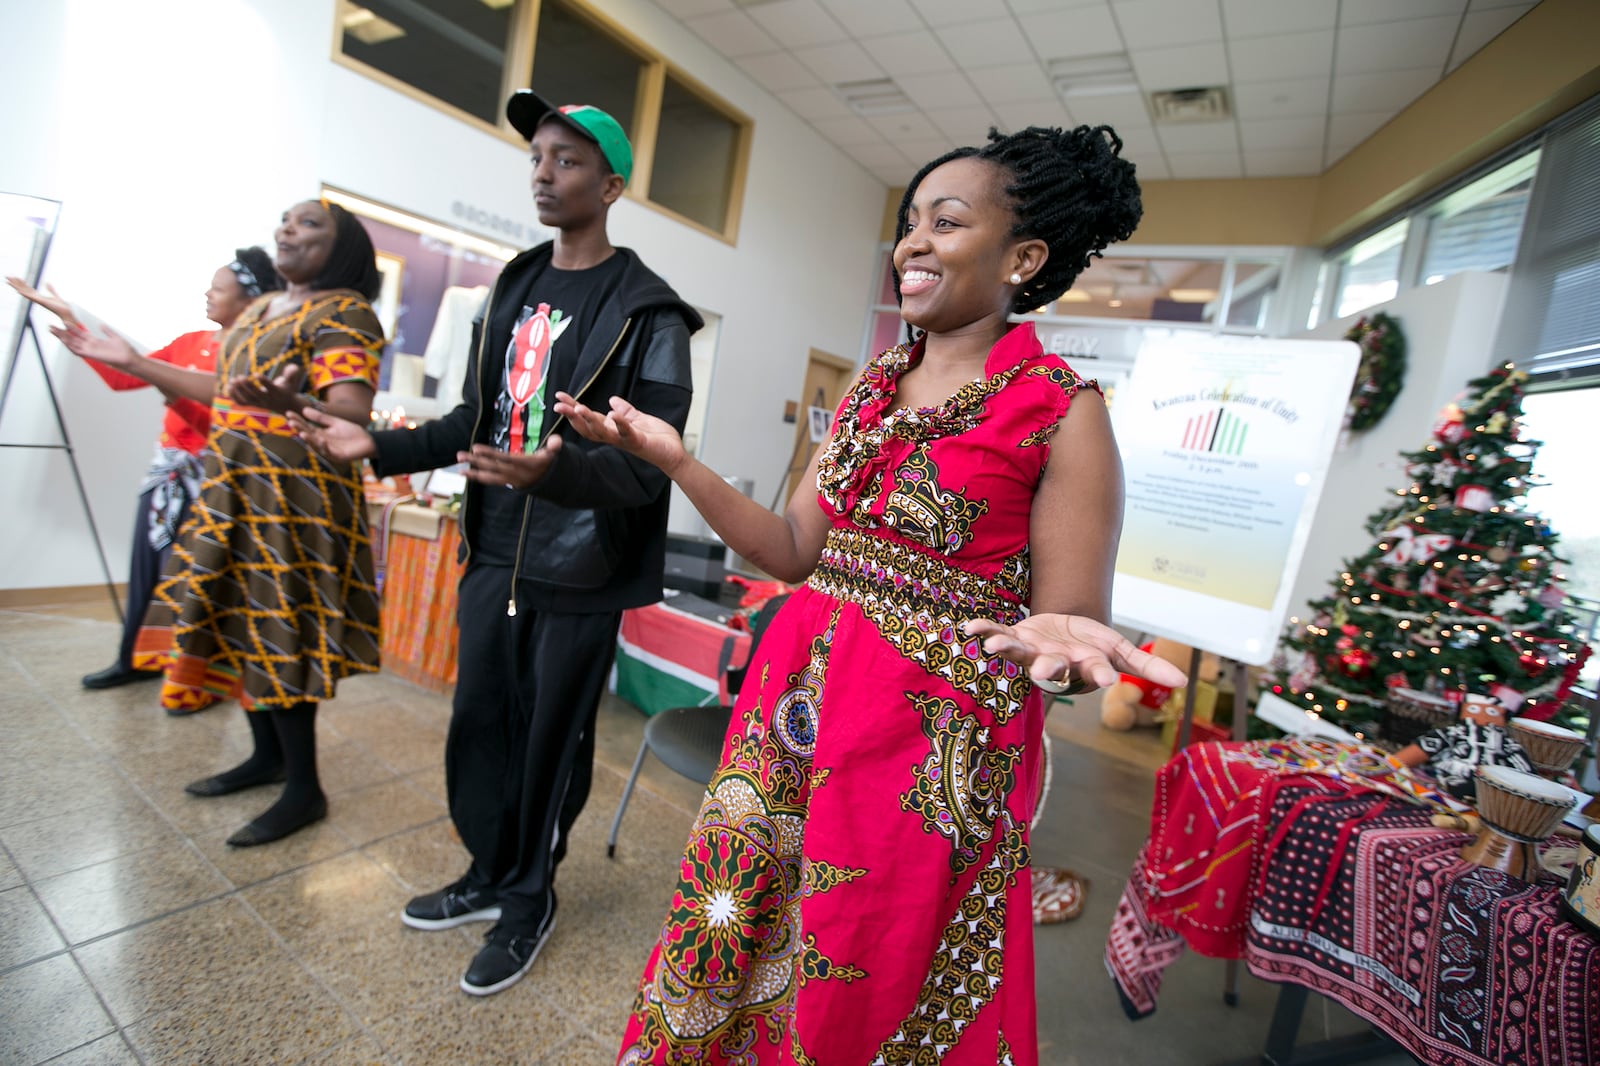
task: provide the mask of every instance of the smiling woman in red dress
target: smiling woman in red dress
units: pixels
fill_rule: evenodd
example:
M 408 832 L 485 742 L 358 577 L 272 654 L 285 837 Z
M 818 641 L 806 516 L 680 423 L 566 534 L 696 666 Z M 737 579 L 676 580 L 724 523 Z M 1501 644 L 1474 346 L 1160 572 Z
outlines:
M 894 260 L 903 317 L 921 336 L 870 361 L 839 408 L 831 431 L 783 516 L 761 509 L 686 454 L 675 432 L 615 399 L 606 415 L 561 398 L 558 408 L 586 433 L 656 462 L 678 483 L 732 549 L 778 578 L 804 582 L 766 632 L 733 716 L 723 756 L 692 831 L 658 943 L 647 964 L 618 1061 L 625 1063 L 1036 1063 L 1028 828 L 1041 770 L 1042 684 L 1058 688 L 1063 672 L 1097 684 L 1115 680 L 1116 669 L 1161 670 L 1104 624 L 1122 505 L 1121 468 L 1099 392 L 1007 316 L 1053 302 L 1106 243 L 1129 236 L 1140 215 L 1138 184 L 1108 129 L 1068 131 L 1033 128 L 937 159 L 913 179 L 900 209 Z M 991 650 L 965 623 L 990 618 Z M 1068 637 L 1045 653 L 1028 638 Z M 1017 628 L 1031 607 L 1036 633 Z

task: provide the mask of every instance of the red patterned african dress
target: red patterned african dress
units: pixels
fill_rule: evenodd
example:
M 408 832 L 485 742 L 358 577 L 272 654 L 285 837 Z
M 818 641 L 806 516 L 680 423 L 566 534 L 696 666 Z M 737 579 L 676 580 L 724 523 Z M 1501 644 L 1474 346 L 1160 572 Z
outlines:
M 175 711 L 199 709 L 220 698 L 236 697 L 248 709 L 331 699 L 337 680 L 352 673 L 376 671 L 379 661 L 379 604 L 359 473 L 356 466 L 325 461 L 296 438 L 284 417 L 264 410 L 238 406 L 219 394 L 213 401 L 210 433 L 203 456 L 205 478 L 139 635 L 139 649 L 169 651 L 161 705 Z M 274 378 L 288 365 L 300 366 L 308 390 L 317 395 L 342 380 L 376 385 L 383 330 L 365 298 L 341 290 L 318 297 L 277 318 L 262 318 L 272 298 L 263 297 L 246 310 L 224 339 L 217 369 L 219 383 L 243 374 Z
M 901 374 L 921 356 L 920 347 L 891 349 L 873 360 L 838 409 L 833 440 L 819 463 L 819 502 L 832 524 L 819 566 L 768 628 L 734 712 L 721 763 L 694 824 L 662 933 L 643 974 L 619 1063 L 1012 1063 L 1037 1063 L 1028 832 L 1041 765 L 1042 700 L 1021 672 L 959 633 L 960 622 L 978 616 L 1015 621 L 1029 596 L 1028 520 L 1056 423 L 1085 381 L 1039 346 L 1030 324 L 1015 327 L 991 350 L 983 374 L 937 408 L 888 412 Z

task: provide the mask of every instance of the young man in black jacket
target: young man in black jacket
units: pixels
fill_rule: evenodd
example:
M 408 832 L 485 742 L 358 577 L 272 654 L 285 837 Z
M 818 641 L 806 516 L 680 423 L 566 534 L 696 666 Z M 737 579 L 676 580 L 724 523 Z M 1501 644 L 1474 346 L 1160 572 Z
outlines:
M 443 929 L 473 921 L 495 921 L 460 983 L 468 994 L 492 995 L 521 979 L 552 930 L 556 909 L 553 876 L 591 783 L 596 711 L 614 655 L 620 611 L 661 599 L 669 482 L 656 467 L 578 436 L 552 409 L 557 389 L 602 405 L 614 394 L 683 429 L 691 399 L 689 338 L 703 320 L 629 250 L 609 244 L 605 219 L 631 174 L 632 154 L 624 132 L 610 115 L 587 106 L 557 108 L 527 90 L 507 102 L 508 119 L 530 141 L 534 201 L 541 223 L 559 231 L 554 241 L 521 253 L 502 270 L 473 329 L 474 351 L 459 407 L 416 430 L 374 433 L 306 411 L 306 439 L 335 459 L 369 458 L 381 476 L 466 462 L 470 482 L 462 511 L 464 572 L 459 595 L 459 668 L 445 757 L 450 814 L 473 859 L 467 874 L 449 886 L 409 901 L 401 920 L 418 929 Z

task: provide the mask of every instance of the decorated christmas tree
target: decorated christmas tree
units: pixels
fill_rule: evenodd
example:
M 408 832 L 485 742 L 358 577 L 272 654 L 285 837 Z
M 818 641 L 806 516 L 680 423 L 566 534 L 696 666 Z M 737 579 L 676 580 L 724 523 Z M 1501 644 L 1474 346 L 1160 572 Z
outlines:
M 1468 692 L 1493 695 L 1515 715 L 1582 729 L 1588 726 L 1564 702 L 1590 650 L 1573 637 L 1561 587 L 1563 561 L 1555 551 L 1558 538 L 1545 521 L 1522 508 L 1539 442 L 1524 437 L 1520 419 L 1524 374 L 1507 365 L 1469 383 L 1465 397 L 1443 410 L 1423 451 L 1404 453 L 1410 484 L 1396 490 L 1396 500 L 1370 517 L 1365 528 L 1375 541 L 1363 554 L 1347 561 L 1326 596 L 1309 604 L 1309 619 L 1292 619 L 1274 691 L 1352 732 L 1379 733 L 1390 690 L 1401 689 L 1457 701 Z

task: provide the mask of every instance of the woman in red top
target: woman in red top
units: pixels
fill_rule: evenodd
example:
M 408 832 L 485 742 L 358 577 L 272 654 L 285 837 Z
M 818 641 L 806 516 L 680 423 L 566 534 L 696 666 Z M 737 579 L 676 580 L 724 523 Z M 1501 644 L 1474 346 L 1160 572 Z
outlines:
M 198 457 L 206 442 L 210 420 L 209 406 L 165 390 L 166 410 L 152 461 L 140 488 L 132 545 L 123 633 L 116 660 L 111 665 L 81 678 L 85 688 L 102 689 L 161 676 L 167 649 L 136 650 L 136 638 L 156 584 L 190 501 L 195 497 L 202 473 Z M 237 249 L 233 261 L 217 269 L 206 292 L 206 316 L 220 328 L 182 334 L 160 350 L 142 353 L 146 358 L 183 368 L 211 373 L 215 370 L 218 341 L 242 312 L 257 296 L 283 288 L 269 255 L 259 247 Z M 14 276 L 6 280 L 22 296 L 56 314 L 68 327 L 97 326 L 93 317 L 60 297 L 51 286 L 47 296 Z M 87 363 L 113 390 L 122 391 L 149 387 L 151 383 L 90 358 Z M 98 326 L 100 333 L 111 334 L 104 326 Z

